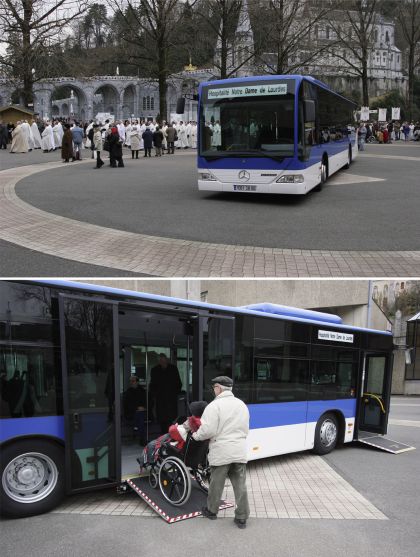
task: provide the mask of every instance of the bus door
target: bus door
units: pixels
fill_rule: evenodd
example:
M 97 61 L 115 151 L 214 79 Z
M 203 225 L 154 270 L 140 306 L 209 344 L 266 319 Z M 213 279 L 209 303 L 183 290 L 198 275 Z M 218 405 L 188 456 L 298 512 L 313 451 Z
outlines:
M 169 424 L 176 419 L 181 419 L 188 415 L 188 404 L 193 398 L 193 381 L 194 339 L 198 325 L 198 320 L 196 314 L 167 313 L 120 307 L 119 323 L 120 329 L 120 359 L 120 386 L 122 405 L 123 440 L 131 434 L 133 426 L 132 419 L 125 416 L 124 395 L 128 388 L 130 378 L 135 375 L 144 394 L 145 403 L 144 426 L 140 427 L 144 432 L 140 439 L 151 440 L 166 432 Z M 181 383 L 180 391 L 173 398 L 162 383 L 166 374 L 160 367 L 165 364 L 161 359 L 162 354 L 166 358 L 167 364 L 177 369 Z M 165 385 L 174 387 L 174 373 L 169 373 L 170 381 Z
M 202 373 L 202 380 L 200 380 L 202 388 L 202 393 L 196 393 L 204 400 L 210 402 L 214 397 L 211 381 L 212 378 L 223 375 L 233 377 L 233 373 L 235 360 L 235 321 L 234 317 L 217 315 L 202 317 L 200 321 L 201 337 L 200 349 L 202 366 L 199 366 L 200 374 Z
M 359 403 L 359 413 L 358 430 L 380 434 L 385 434 L 387 430 L 390 400 L 392 360 L 392 356 L 388 354 L 378 353 L 364 353 L 363 370 Z
M 116 484 L 120 479 L 121 464 L 120 459 L 120 399 L 114 395 L 119 392 L 119 375 L 116 371 L 119 367 L 118 332 L 118 303 L 83 297 L 60 294 L 59 305 L 61 345 L 66 444 L 66 486 L 68 492 L 75 492 L 94 487 Z

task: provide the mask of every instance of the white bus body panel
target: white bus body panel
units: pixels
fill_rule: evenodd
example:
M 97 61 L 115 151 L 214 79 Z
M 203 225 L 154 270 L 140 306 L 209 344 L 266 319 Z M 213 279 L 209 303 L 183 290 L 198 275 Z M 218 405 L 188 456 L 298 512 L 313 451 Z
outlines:
M 209 191 L 243 193 L 286 194 L 302 195 L 307 193 L 321 182 L 321 162 L 304 169 L 296 170 L 247 170 L 251 177 L 245 182 L 238 179 L 238 175 L 241 169 L 198 169 L 198 173 L 211 173 L 216 177 L 216 181 L 210 181 L 198 180 L 198 187 L 199 191 Z M 329 158 L 329 177 L 348 163 L 348 151 L 346 150 Z M 304 181 L 300 183 L 277 183 L 276 180 L 282 176 L 293 175 L 299 175 L 304 176 Z M 357 148 L 355 153 L 353 150 L 353 158 L 355 158 L 357 152 Z M 244 189 L 237 190 L 238 186 Z
M 296 424 L 265 428 L 251 429 L 247 438 L 247 453 L 249 461 L 279 455 L 308 450 L 314 448 L 315 433 L 317 422 L 311 422 L 304 424 Z M 345 425 L 344 443 L 353 442 L 355 418 L 345 418 Z

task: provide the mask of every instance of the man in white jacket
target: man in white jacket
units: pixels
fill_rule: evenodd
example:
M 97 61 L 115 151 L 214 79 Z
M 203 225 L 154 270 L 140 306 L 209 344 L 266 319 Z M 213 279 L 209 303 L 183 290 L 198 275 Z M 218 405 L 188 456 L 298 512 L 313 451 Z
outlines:
M 242 529 L 246 527 L 246 521 L 249 516 L 249 506 L 246 485 L 246 473 L 247 453 L 246 440 L 249 430 L 249 411 L 244 402 L 234 396 L 232 392 L 233 382 L 231 378 L 226 376 L 220 376 L 212 379 L 215 398 L 206 408 L 201 418 L 201 425 L 197 432 L 193 434 L 193 438 L 198 441 L 209 439 L 209 461 L 211 473 L 207 502 L 207 507 L 202 507 L 202 515 L 212 520 L 216 519 L 227 476 L 231 481 L 235 497 L 235 524 Z

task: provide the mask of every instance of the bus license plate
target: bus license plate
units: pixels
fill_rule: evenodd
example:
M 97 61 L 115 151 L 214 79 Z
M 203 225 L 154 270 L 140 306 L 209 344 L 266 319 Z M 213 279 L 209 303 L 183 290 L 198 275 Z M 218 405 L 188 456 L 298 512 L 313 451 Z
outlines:
M 257 190 L 257 186 L 255 185 L 245 185 L 241 184 L 243 185 L 234 185 L 233 187 L 234 191 L 241 191 L 250 192 L 250 191 L 254 192 Z

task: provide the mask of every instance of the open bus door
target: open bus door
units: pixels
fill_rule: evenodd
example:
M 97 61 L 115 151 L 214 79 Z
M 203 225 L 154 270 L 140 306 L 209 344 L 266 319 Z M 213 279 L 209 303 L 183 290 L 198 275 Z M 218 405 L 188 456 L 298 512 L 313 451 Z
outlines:
M 358 430 L 380 434 L 385 434 L 387 430 L 389 411 L 392 368 L 392 359 L 388 354 L 374 353 L 365 353 L 364 358 L 363 366 L 362 389 L 360 394 L 359 413 L 359 419 Z
M 120 400 L 114 393 L 119 393 L 119 375 L 116 371 L 119 365 L 118 334 L 118 302 L 104 301 L 90 298 L 59 294 L 59 305 L 63 387 L 63 402 L 65 421 L 66 488 L 69 493 L 102 486 L 116 485 L 119 481 L 121 473 L 120 450 Z
M 363 371 L 359 401 L 357 440 L 362 443 L 395 454 L 414 449 L 412 447 L 385 437 L 387 430 L 390 406 L 393 358 L 390 354 L 366 352 L 364 356 Z

